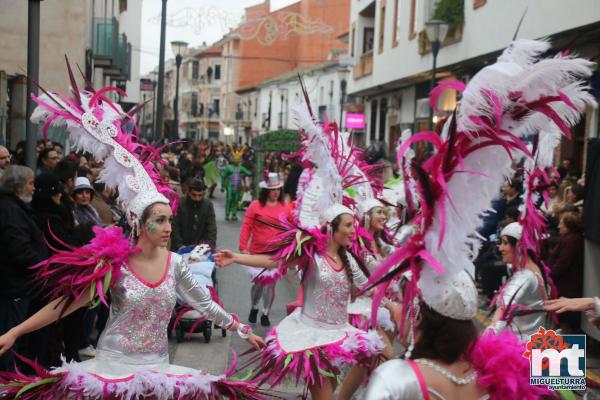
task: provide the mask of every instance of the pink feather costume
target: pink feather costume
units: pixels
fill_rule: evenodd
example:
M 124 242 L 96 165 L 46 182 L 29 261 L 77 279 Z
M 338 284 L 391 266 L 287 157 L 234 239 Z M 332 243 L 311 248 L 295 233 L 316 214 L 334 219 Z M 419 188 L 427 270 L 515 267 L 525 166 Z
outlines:
M 96 236 L 89 244 L 78 248 L 68 246 L 35 267 L 38 281 L 50 289 L 49 300 L 61 298 L 63 310 L 75 301 L 87 298 L 93 307 L 101 303 L 106 304 L 106 293 L 111 292 L 110 314 L 105 328 L 100 337 L 95 358 L 81 363 L 65 363 L 59 368 L 47 371 L 31 360 L 23 360 L 34 369 L 36 376 L 28 376 L 18 371 L 14 373 L 0 372 L 0 397 L 43 400 L 71 398 L 128 400 L 149 397 L 160 400 L 219 399 L 223 397 L 257 399 L 264 398 L 255 385 L 246 381 L 229 380 L 237 361 L 221 375 L 217 376 L 201 371 L 169 364 L 167 328 L 177 296 L 224 327 L 232 324 L 234 318 L 211 299 L 210 294 L 201 289 L 180 256 L 170 252 L 164 274 L 158 282 L 145 282 L 128 264 L 128 257 L 138 251 L 118 227 L 103 228 L 94 228 Z M 125 133 L 123 126 L 131 118 L 104 95 L 115 88 L 105 88 L 97 92 L 79 92 L 69 66 L 69 72 L 74 99 L 69 99 L 43 90 L 45 95 L 34 99 L 39 105 L 31 116 L 34 122 L 44 123 L 44 131 L 52 124 L 64 124 L 78 147 L 93 154 L 98 161 L 104 161 L 105 168 L 99 178 L 110 187 L 119 187 L 119 200 L 127 207 L 129 223 L 135 231 L 139 227 L 139 218 L 147 207 L 155 202 L 169 204 L 176 210 L 176 196 L 167 186 L 161 183 L 152 161 L 158 154 L 156 149 L 137 143 L 132 134 Z

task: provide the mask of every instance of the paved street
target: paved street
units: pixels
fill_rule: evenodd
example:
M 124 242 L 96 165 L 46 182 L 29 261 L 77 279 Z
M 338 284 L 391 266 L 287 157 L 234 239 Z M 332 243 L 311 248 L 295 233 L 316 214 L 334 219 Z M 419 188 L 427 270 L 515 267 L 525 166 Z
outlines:
M 250 347 L 235 334 L 227 333 L 227 337 L 223 338 L 220 331 L 214 330 L 210 344 L 205 344 L 201 334 L 195 335 L 191 339 L 178 344 L 172 338 L 170 348 L 171 362 L 175 364 L 204 370 L 214 374 L 219 374 L 225 369 L 227 362 L 231 357 L 230 348 L 240 354 Z M 217 276 L 219 295 L 227 310 L 239 315 L 241 321 L 246 323 L 250 307 L 250 281 L 244 268 L 237 266 L 231 266 L 217 272 Z M 218 229 L 218 236 L 217 243 L 219 248 L 237 249 L 243 211 L 239 213 L 239 222 L 224 221 L 224 194 L 216 189 L 214 203 Z M 294 300 L 298 292 L 299 283 L 297 279 L 290 274 L 277 284 L 275 301 L 270 316 L 271 323 L 274 325 L 286 316 L 285 305 Z M 257 323 L 252 327 L 256 333 L 264 337 L 268 329 Z M 290 388 L 290 393 L 284 396 L 288 398 L 294 398 L 296 389 Z

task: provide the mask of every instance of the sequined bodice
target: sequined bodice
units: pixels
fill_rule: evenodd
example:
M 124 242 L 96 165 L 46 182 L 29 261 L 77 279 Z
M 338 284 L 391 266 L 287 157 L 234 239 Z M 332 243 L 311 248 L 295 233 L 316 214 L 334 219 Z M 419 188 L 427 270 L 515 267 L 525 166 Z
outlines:
M 345 269 L 337 271 L 330 265 L 326 259 L 316 254 L 307 272 L 307 275 L 303 282 L 303 287 L 304 293 L 302 313 L 314 320 L 328 324 L 341 325 L 347 323 L 347 310 L 350 294 L 350 285 Z M 355 280 L 355 284 L 360 287 L 366 282 L 366 278 L 358 268 L 354 260 L 350 258 L 351 269 Z
M 106 326 L 99 339 L 96 358 L 101 360 L 105 358 L 119 359 L 119 361 L 139 364 L 168 363 L 168 348 L 167 329 L 175 303 L 178 298 L 221 326 L 228 326 L 232 321 L 231 316 L 215 303 L 204 289 L 200 288 L 180 255 L 170 253 L 166 271 L 161 280 L 153 284 L 146 282 L 129 268 L 125 266 L 121 268 L 122 274 L 111 288 L 111 304 L 109 316 Z
M 111 289 L 111 306 L 109 318 L 105 329 L 98 344 L 99 349 L 107 349 L 125 354 L 138 353 L 153 353 L 164 355 L 168 353 L 167 328 L 176 300 L 174 269 L 169 267 L 164 277 L 156 284 L 150 285 L 134 274 L 130 268 L 122 268 L 122 276 Z

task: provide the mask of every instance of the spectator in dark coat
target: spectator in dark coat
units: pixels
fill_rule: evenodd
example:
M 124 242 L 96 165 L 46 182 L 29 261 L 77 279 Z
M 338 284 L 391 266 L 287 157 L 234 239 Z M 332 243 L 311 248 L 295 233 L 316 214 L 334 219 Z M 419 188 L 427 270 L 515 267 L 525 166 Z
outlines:
M 46 240 L 50 246 L 50 249 L 65 250 L 65 244 L 73 246 L 81 246 L 91 239 L 91 228 L 87 225 L 80 225 L 76 231 L 74 224 L 72 212 L 61 201 L 64 194 L 63 184 L 56 175 L 43 173 L 36 177 L 36 189 L 32 203 L 37 224 L 43 232 Z M 78 350 L 86 346 L 83 342 L 83 322 L 86 309 L 81 309 L 61 320 L 63 330 L 62 335 L 65 347 L 64 354 L 67 360 L 80 361 Z
M 29 290 L 31 289 L 32 275 L 28 268 L 45 259 L 47 255 L 40 231 L 32 217 L 31 209 L 29 205 L 34 189 L 34 173 L 29 167 L 14 165 L 7 168 L 0 181 L 0 247 L 2 251 L 0 257 L 0 334 L 3 334 L 26 319 L 30 301 Z M 14 365 L 14 357 L 12 352 L 8 352 L 0 358 L 0 371 L 12 370 Z
M 577 298 L 582 297 L 583 289 L 584 245 L 581 219 L 580 214 L 575 212 L 566 212 L 561 215 L 559 225 L 560 238 L 558 243 L 550 253 L 551 276 L 557 288 L 559 297 Z M 561 327 L 571 332 L 578 331 L 581 317 L 579 313 L 565 313 L 558 316 Z
M 188 182 L 188 194 L 181 199 L 177 213 L 173 221 L 172 242 L 171 249 L 176 250 L 183 246 L 194 245 L 202 241 L 208 242 L 214 246 L 217 238 L 217 229 L 213 203 L 205 197 L 206 186 L 202 178 L 196 178 Z

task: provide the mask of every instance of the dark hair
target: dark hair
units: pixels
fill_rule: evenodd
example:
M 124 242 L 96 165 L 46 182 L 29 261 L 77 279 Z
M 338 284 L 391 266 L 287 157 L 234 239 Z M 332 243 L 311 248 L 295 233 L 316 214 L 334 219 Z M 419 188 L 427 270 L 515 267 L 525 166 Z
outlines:
M 421 301 L 420 311 L 421 319 L 419 330 L 421 334 L 419 339 L 415 344 L 414 350 L 411 358 L 415 359 L 420 358 L 426 358 L 441 361 L 448 364 L 458 361 L 463 354 L 468 360 L 470 350 L 477 340 L 478 332 L 476 327 L 472 319 L 466 320 L 459 320 L 450 318 L 442 315 Z
M 538 267 L 541 273 L 543 280 L 545 286 L 548 287 L 548 278 L 545 270 L 538 256 L 531 250 L 527 250 L 527 254 Z M 518 243 L 518 239 L 511 236 L 505 235 L 509 244 L 514 248 L 514 254 L 519 254 L 517 249 Z
M 40 151 L 38 158 L 38 165 L 42 165 L 42 163 L 43 161 L 48 159 L 49 157 L 49 153 L 52 151 L 56 151 L 52 148 L 48 148 L 46 147 Z
M 77 172 L 77 163 L 73 161 L 67 159 L 63 159 L 58 163 L 53 172 L 60 179 L 62 183 L 66 183 L 70 179 L 74 179 Z
M 94 175 L 91 169 L 85 166 L 78 166 L 77 169 L 77 176 L 80 177 L 87 177 L 88 174 Z
M 296 199 L 297 191 L 298 186 L 300 177 L 304 170 L 300 164 L 294 164 L 291 168 L 283 187 L 283 192 L 289 195 L 294 200 Z
M 580 200 L 584 197 L 584 189 L 581 185 L 575 184 L 574 184 L 569 187 L 575 196 L 576 200 L 575 199 L 576 202 Z
M 279 202 L 283 202 L 283 192 L 281 188 L 275 189 L 261 188 L 258 199 L 259 203 L 264 207 L 265 206 L 269 196 L 269 193 L 273 190 L 280 190 L 280 194 L 277 200 Z
M 206 185 L 201 177 L 197 177 L 195 178 L 189 178 L 187 181 L 188 191 L 192 190 L 204 192 L 206 189 Z
M 581 232 L 583 229 L 581 218 L 581 215 L 577 212 L 568 211 L 570 212 L 565 212 L 561 214 L 560 219 L 568 230 L 571 232 Z
M 518 207 L 512 206 L 511 206 L 507 208 L 505 212 L 505 219 L 509 219 L 512 221 L 517 222 L 519 217 L 519 212 Z
M 351 250 L 340 246 L 338 250 L 338 254 L 343 265 L 348 280 L 350 284 L 351 299 L 353 302 L 356 297 L 357 291 L 358 291 L 353 279 L 353 275 L 349 260 L 348 253 L 352 256 L 363 273 L 364 273 L 368 278 L 369 274 L 368 270 L 360 258 L 353 254 Z M 331 223 L 332 233 L 334 233 L 338 230 L 341 223 L 341 219 L 343 214 L 336 216 Z
M 509 186 L 514 189 L 519 193 L 522 193 L 523 187 L 522 181 L 518 179 L 513 179 L 509 181 Z

